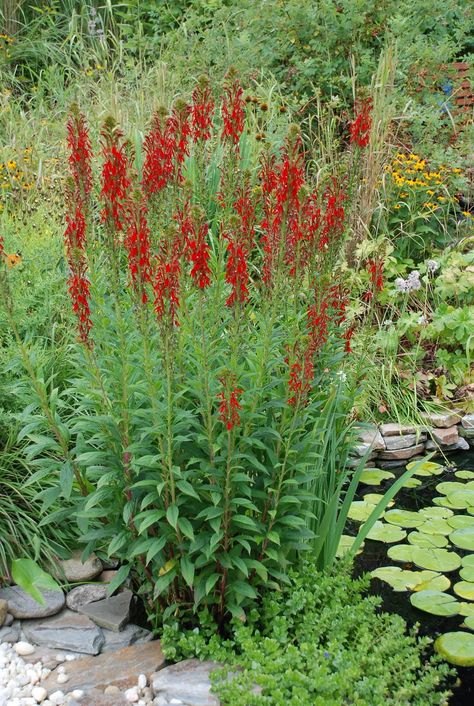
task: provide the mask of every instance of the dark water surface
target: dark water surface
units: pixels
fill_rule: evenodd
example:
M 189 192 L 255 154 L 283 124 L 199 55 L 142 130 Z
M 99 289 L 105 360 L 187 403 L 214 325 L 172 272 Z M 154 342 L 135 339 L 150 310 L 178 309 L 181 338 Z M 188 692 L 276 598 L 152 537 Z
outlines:
M 434 639 L 442 633 L 460 630 L 469 630 L 459 627 L 463 620 L 462 615 L 448 618 L 433 615 L 417 609 L 410 604 L 410 592 L 395 592 L 388 584 L 374 578 L 371 583 L 371 592 L 382 597 L 383 601 L 382 610 L 399 613 L 409 625 L 419 623 L 421 635 L 427 635 Z M 442 475 L 418 478 L 423 482 L 418 488 L 400 490 L 395 499 L 395 507 L 410 510 L 417 510 L 432 504 L 431 499 L 439 495 L 435 487 L 441 482 L 449 480 L 458 481 L 454 474 L 456 470 L 474 470 L 474 450 L 462 454 L 451 455 L 446 463 L 447 469 Z M 366 540 L 364 551 L 357 557 L 355 571 L 358 575 L 382 566 L 399 565 L 403 568 L 412 568 L 398 563 L 387 557 L 387 549 L 391 546 L 380 542 Z M 474 668 L 456 668 L 461 684 L 453 689 L 453 695 L 449 701 L 450 706 L 474 706 Z M 387 488 L 383 486 L 364 486 L 360 495 L 370 492 L 383 492 Z M 460 579 L 457 571 L 447 574 L 453 586 Z M 458 553 L 463 554 L 462 550 L 454 548 Z M 432 459 L 442 464 L 442 460 Z M 356 532 L 359 525 L 354 525 Z

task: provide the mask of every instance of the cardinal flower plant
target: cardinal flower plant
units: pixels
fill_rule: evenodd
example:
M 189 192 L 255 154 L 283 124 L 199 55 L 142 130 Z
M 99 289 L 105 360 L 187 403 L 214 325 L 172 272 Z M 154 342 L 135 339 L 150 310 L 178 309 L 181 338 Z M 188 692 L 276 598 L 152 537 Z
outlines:
M 222 625 L 230 614 L 244 619 L 247 610 L 265 589 L 278 590 L 302 552 L 311 550 L 322 568 L 333 561 L 342 529 L 340 514 L 349 472 L 351 389 L 343 371 L 353 328 L 345 322 L 347 300 L 339 267 L 346 229 L 348 175 L 336 174 L 317 186 L 307 179 L 304 144 L 297 127 L 290 125 L 284 138 L 257 140 L 246 118 L 247 107 L 239 77 L 229 71 L 220 98 L 205 77 L 198 81 L 189 102 L 179 99 L 169 109 L 156 111 L 141 145 L 133 149 L 113 119 L 106 119 L 94 157 L 85 116 L 74 106 L 67 125 L 69 167 L 65 245 L 69 274 L 67 285 L 77 322 L 76 373 L 69 390 L 46 399 L 45 389 L 24 415 L 24 435 L 32 440 L 30 459 L 39 466 L 38 474 L 56 471 L 59 485 L 42 494 L 46 508 L 62 496 L 69 505 L 48 518 L 59 523 L 74 512 L 88 553 L 96 549 L 121 560 L 114 588 L 130 576 L 142 594 L 151 616 L 188 615 L 205 605 Z

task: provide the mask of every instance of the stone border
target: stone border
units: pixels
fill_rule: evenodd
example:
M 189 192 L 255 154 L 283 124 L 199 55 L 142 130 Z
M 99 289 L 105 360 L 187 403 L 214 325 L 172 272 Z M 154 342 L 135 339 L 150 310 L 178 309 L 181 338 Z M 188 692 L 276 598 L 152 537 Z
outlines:
M 463 414 L 457 411 L 443 413 L 424 413 L 420 416 L 426 421 L 426 425 L 420 426 L 401 425 L 397 423 L 386 423 L 379 425 L 368 425 L 360 429 L 358 435 L 358 442 L 352 455 L 360 458 L 368 453 L 367 463 L 368 467 L 376 465 L 383 468 L 392 468 L 402 466 L 426 452 L 433 452 L 437 455 L 459 451 L 466 451 L 474 447 L 474 414 Z

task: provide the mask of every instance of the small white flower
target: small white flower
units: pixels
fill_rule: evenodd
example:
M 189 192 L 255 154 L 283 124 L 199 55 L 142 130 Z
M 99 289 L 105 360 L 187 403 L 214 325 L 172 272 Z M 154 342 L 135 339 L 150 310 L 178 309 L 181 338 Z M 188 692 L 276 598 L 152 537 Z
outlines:
M 423 315 L 422 315 L 418 318 L 417 322 L 418 324 L 422 324 L 426 323 L 426 317 Z
M 347 380 L 347 376 L 345 372 L 343 371 L 338 371 L 336 374 L 340 379 L 342 383 L 345 383 Z
M 395 286 L 398 292 L 406 292 L 407 290 L 407 282 L 402 278 L 400 277 L 395 280 Z
M 426 264 L 428 272 L 433 273 L 437 271 L 439 267 L 439 263 L 434 260 L 430 259 L 426 261 Z

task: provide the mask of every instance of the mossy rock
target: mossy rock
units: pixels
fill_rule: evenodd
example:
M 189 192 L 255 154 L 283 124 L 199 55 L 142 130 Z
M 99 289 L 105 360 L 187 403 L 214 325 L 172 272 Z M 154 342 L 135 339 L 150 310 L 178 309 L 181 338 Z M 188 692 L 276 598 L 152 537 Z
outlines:
M 456 631 L 443 634 L 434 642 L 434 648 L 445 660 L 454 665 L 464 667 L 470 667 L 474 666 L 474 635 L 461 631 Z

